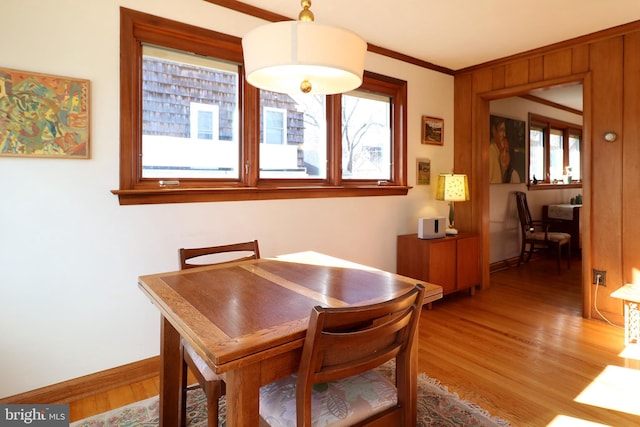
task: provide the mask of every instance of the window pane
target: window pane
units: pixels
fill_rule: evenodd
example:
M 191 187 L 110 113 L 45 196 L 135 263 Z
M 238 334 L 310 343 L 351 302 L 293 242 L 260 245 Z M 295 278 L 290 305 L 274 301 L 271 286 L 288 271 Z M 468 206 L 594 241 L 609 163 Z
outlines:
M 391 113 L 391 98 L 387 96 L 377 95 L 362 91 L 355 91 L 342 96 L 342 179 L 353 179 L 391 180 L 391 166 L 392 152 L 390 115 Z
M 219 113 L 217 105 L 205 104 L 194 102 L 190 102 L 190 135 L 196 135 L 196 139 L 206 139 L 210 140 L 215 139 L 219 139 Z
M 197 131 L 198 139 L 212 139 L 212 133 L 213 120 L 212 113 L 208 111 L 198 111 L 198 119 L 197 117 L 198 122 Z
M 261 125 L 260 130 L 260 178 L 294 179 L 326 179 L 327 146 L 326 129 L 326 116 L 325 97 L 317 95 L 294 94 L 290 95 L 263 90 L 260 90 Z
M 238 76 L 237 65 L 176 51 L 143 45 L 142 83 L 143 87 L 142 164 L 142 178 L 239 178 Z
M 529 177 L 530 181 L 534 181 L 534 178 L 542 182 L 545 178 L 544 151 L 544 132 L 543 128 L 531 125 L 529 140 L 530 144 L 529 165 Z
M 581 136 L 577 134 L 569 134 L 569 164 L 571 168 L 571 175 L 572 179 L 577 180 L 581 180 Z
M 551 181 L 557 180 L 562 181 L 563 179 L 564 160 L 563 143 L 563 133 L 561 130 L 551 129 L 550 134 L 550 165 L 549 172 Z
M 270 108 L 265 107 L 264 112 L 264 143 L 269 144 L 286 144 L 286 132 L 285 126 L 286 118 L 285 120 L 286 110 Z

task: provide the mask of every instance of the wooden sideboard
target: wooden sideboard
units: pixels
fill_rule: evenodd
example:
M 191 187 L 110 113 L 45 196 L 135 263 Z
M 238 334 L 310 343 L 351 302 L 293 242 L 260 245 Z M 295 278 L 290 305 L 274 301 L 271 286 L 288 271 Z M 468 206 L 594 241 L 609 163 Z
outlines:
M 459 235 L 433 239 L 419 239 L 416 234 L 400 235 L 397 239 L 397 274 L 425 281 L 442 286 L 444 295 L 455 292 L 468 289 L 472 296 L 475 291 L 475 286 L 480 285 L 481 275 L 479 257 L 480 259 L 479 235 L 470 233 L 459 233 Z

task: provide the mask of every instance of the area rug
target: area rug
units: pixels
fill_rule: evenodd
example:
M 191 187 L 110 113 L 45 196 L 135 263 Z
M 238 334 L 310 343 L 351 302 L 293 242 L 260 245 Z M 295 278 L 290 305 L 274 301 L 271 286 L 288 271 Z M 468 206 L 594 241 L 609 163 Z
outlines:
M 457 394 L 451 392 L 436 379 L 420 374 L 418 378 L 418 390 L 417 427 L 452 427 L 457 426 L 482 427 L 506 427 L 511 426 L 506 420 L 492 416 L 486 411 L 471 402 L 461 400 Z M 70 427 L 153 427 L 158 426 L 159 412 L 159 401 L 158 396 L 82 420 L 70 424 Z M 187 403 L 187 427 L 207 427 L 206 399 L 200 388 L 188 392 Z M 226 413 L 225 398 L 221 397 L 220 401 L 218 426 L 226 426 L 225 417 Z M 393 364 L 388 364 L 378 368 L 391 378 L 393 374 Z

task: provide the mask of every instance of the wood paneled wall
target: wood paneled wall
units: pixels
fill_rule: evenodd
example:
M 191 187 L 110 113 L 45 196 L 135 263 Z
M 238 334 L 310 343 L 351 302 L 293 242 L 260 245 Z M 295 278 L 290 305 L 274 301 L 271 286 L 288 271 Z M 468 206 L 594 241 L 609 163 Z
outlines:
M 456 223 L 462 229 L 478 232 L 481 236 L 482 287 L 489 285 L 489 104 L 490 100 L 526 94 L 532 89 L 581 82 L 584 88 L 583 174 L 585 180 L 583 187 L 583 313 L 585 317 L 597 317 L 593 304 L 613 322 L 622 323 L 622 301 L 610 297 L 610 293 L 626 283 L 640 280 L 640 185 L 640 21 L 456 72 L 454 85 L 455 109 L 455 128 L 454 169 L 456 173 L 467 173 L 470 178 L 471 202 L 456 204 Z M 592 267 L 607 271 L 607 287 L 599 287 L 595 302 L 595 286 L 591 284 Z M 611 131 L 619 135 L 615 142 L 605 142 L 603 134 Z

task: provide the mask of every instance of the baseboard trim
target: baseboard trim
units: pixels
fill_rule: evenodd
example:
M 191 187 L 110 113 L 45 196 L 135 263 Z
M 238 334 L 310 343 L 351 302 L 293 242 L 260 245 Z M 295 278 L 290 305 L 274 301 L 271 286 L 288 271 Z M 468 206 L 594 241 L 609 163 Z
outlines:
M 0 404 L 46 404 L 67 403 L 125 385 L 144 380 L 159 375 L 160 369 L 160 356 L 150 358 L 84 376 L 30 391 L 0 399 Z
M 490 273 L 493 273 L 499 271 L 508 269 L 516 265 L 518 261 L 519 257 L 515 257 L 495 262 L 490 264 L 489 269 L 490 267 Z

